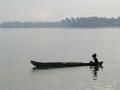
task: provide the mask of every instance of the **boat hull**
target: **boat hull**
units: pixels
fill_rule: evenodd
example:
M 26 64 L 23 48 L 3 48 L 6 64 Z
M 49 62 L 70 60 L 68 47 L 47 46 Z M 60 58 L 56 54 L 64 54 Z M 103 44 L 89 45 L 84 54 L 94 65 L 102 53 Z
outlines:
M 102 66 L 102 63 L 104 62 L 99 62 L 99 64 L 97 64 L 93 62 L 86 63 L 78 62 L 39 62 L 31 60 L 31 64 L 38 68 L 55 68 L 68 67 L 82 66 Z

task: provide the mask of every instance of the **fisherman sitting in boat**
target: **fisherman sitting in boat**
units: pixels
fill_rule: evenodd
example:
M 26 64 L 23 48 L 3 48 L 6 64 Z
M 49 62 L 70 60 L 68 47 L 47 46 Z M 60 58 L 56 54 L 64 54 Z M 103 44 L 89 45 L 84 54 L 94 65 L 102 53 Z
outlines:
M 96 53 L 92 55 L 94 62 L 94 63 L 98 65 L 99 63 L 98 59 L 95 57 L 97 56 Z

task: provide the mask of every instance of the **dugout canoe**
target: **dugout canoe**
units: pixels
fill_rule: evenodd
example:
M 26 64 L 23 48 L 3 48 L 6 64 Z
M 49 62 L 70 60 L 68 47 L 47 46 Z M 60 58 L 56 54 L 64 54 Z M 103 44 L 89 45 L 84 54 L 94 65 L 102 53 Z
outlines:
M 30 60 L 31 64 L 38 68 L 56 68 L 69 67 L 82 66 L 102 66 L 103 62 L 104 61 L 99 62 L 99 64 L 97 64 L 92 61 L 88 62 L 90 63 L 76 62 L 40 62 L 31 60 L 31 62 Z

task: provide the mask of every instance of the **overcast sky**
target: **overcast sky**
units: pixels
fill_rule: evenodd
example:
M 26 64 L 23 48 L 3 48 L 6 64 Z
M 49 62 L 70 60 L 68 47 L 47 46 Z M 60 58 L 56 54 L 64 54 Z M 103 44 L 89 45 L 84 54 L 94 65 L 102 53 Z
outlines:
M 115 17 L 120 16 L 120 0 L 0 0 L 0 22 L 3 21 L 12 21 L 16 20 L 23 21 L 52 21 L 64 19 L 66 17 L 73 17 L 90 16 L 96 16 L 111 17 Z

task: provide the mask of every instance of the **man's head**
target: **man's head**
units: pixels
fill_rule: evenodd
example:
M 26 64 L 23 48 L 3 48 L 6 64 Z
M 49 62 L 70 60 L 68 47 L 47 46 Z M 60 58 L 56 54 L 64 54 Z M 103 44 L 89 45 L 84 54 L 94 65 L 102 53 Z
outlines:
M 95 52 L 92 56 L 93 58 L 97 56 Z

